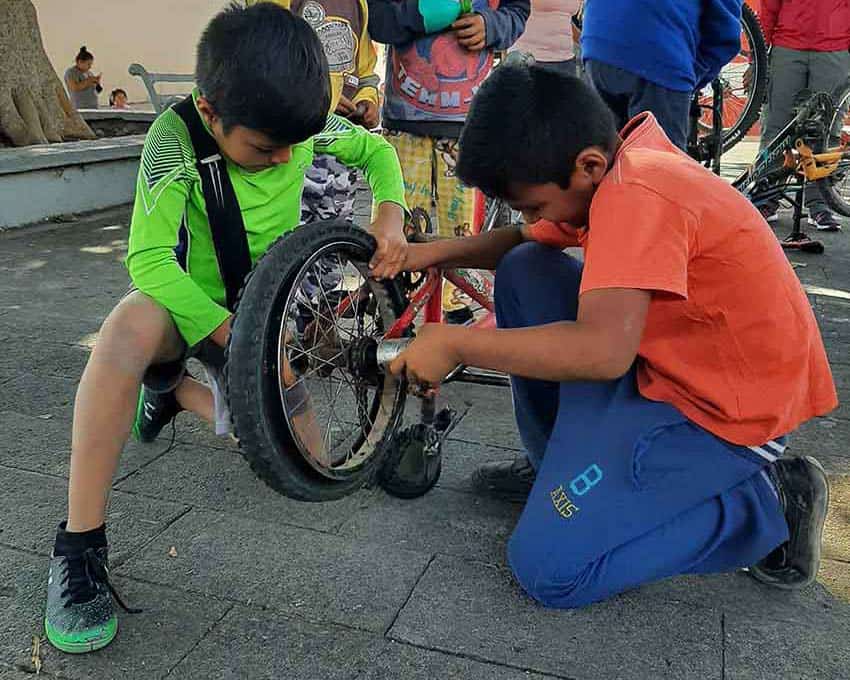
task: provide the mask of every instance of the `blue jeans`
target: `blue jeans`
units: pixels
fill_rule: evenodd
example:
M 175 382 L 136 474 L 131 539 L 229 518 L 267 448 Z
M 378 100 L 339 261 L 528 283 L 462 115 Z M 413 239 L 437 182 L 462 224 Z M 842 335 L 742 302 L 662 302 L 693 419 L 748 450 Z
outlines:
M 613 112 L 619 128 L 623 127 L 632 117 L 644 111 L 652 112 L 659 124 L 673 143 L 682 150 L 686 149 L 689 120 L 690 103 L 693 93 L 672 90 L 656 84 L 621 68 L 593 60 L 588 60 L 583 64 L 590 82 Z
M 763 469 L 768 462 L 747 448 L 730 444 L 694 424 L 671 404 L 649 401 L 638 393 L 634 369 L 614 382 L 548 382 L 512 377 L 513 394 L 519 432 L 538 477 L 508 545 L 508 561 L 518 581 L 530 595 L 546 606 L 571 608 L 602 600 L 636 586 L 680 574 L 722 572 L 750 566 L 788 538 L 788 529 L 776 494 Z M 561 252 L 528 242 L 507 253 L 496 273 L 495 296 L 498 325 L 503 328 L 527 327 L 576 318 L 582 264 Z

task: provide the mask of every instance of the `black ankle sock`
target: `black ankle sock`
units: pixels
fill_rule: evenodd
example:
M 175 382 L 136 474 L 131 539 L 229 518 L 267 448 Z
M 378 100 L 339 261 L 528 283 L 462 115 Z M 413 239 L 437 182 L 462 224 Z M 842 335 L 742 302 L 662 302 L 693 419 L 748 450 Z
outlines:
M 89 548 L 101 548 L 107 546 L 106 532 L 105 523 L 94 529 L 82 532 L 68 532 L 66 529 L 66 523 L 64 520 L 58 528 L 53 551 L 53 555 L 71 555 L 80 553 Z

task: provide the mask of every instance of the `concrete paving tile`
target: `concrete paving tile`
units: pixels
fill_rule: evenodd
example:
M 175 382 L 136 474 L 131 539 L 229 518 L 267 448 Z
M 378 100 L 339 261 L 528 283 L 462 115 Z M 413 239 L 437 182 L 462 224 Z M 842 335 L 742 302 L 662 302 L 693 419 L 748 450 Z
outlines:
M 498 448 L 478 443 L 449 438 L 444 442 L 443 451 L 442 470 L 438 486 L 460 491 L 473 492 L 472 476 L 476 469 L 483 464 L 489 462 L 514 459 L 518 455 L 523 455 L 518 451 Z
M 837 475 L 850 474 L 850 448 L 848 444 L 850 440 L 850 420 L 846 420 L 828 417 L 811 420 L 803 425 L 791 436 L 789 452 L 795 455 L 812 455 L 820 461 L 828 473 Z
M 766 620 L 785 621 L 790 632 L 807 629 L 820 630 L 824 636 L 829 637 L 837 627 L 850 631 L 850 606 L 833 596 L 823 585 L 817 584 L 799 591 L 784 591 L 761 584 L 744 572 L 696 577 L 680 577 L 644 587 L 623 597 L 643 597 L 671 602 L 684 606 L 712 609 L 737 618 L 749 618 L 756 612 Z
M 5 383 L 0 394 L 0 411 L 12 411 L 33 416 L 50 415 L 55 418 L 68 420 L 72 417 L 78 379 L 32 374 L 20 374 Z
M 224 615 L 230 605 L 216 600 L 116 578 L 114 584 L 129 605 L 144 608 L 144 613 L 129 615 L 118 609 L 119 633 L 111 645 L 97 652 L 81 655 L 68 655 L 53 648 L 45 641 L 42 646 L 42 669 L 48 677 L 54 675 L 69 679 L 114 678 L 148 680 L 162 677 L 186 655 L 213 624 Z M 46 591 L 47 559 L 2 548 L 0 550 L 0 611 L 0 660 L 31 671 L 30 648 L 32 635 L 43 635 L 43 620 Z
M 216 435 L 211 425 L 195 414 L 183 411 L 178 415 L 175 421 L 176 442 L 192 446 L 200 445 L 205 447 L 226 450 L 238 455 L 238 445 L 228 436 L 222 436 Z M 170 427 L 163 430 L 157 441 L 161 442 L 170 440 Z
M 72 344 L 83 344 L 92 340 L 99 330 L 108 309 L 101 314 L 83 317 L 73 313 L 62 314 L 55 310 L 50 313 L 38 314 L 29 310 L 26 316 L 18 316 L 20 306 L 13 305 L 5 308 L 0 301 L 0 339 L 5 343 L 29 343 L 38 346 L 45 337 L 45 329 L 49 327 L 51 340 L 59 343 Z
M 836 475 L 830 477 L 830 497 L 829 510 L 824 530 L 823 543 L 823 554 L 825 558 L 840 560 L 850 563 L 850 475 Z
M 369 492 L 365 491 L 334 502 L 318 503 L 305 503 L 290 499 L 274 491 L 256 477 L 237 450 L 222 450 L 196 446 L 180 445 L 138 473 L 133 475 L 117 486 L 121 490 L 140 493 L 168 500 L 239 515 L 272 524 L 294 525 L 326 532 L 335 531 L 359 506 L 368 503 Z
M 401 678 L 405 680 L 430 680 L 434 678 L 464 680 L 543 680 L 543 676 L 515 669 L 460 658 L 389 641 L 371 634 L 329 624 L 318 624 L 268 611 L 262 611 L 236 605 L 172 672 L 172 677 L 203 680 L 211 678 L 230 679 L 249 677 L 253 680 L 275 680 L 279 678 L 297 678 L 301 680 L 387 680 Z
M 842 680 L 848 677 L 850 653 L 850 638 L 847 627 L 836 627 L 836 622 L 821 619 L 821 625 L 815 627 L 790 625 L 788 621 L 772 620 L 759 614 L 733 614 L 727 613 L 725 617 L 725 634 L 726 650 L 725 654 L 726 676 L 730 680 L 774 680 L 778 678 L 793 678 L 797 680 Z
M 66 517 L 67 497 L 67 483 L 62 479 L 3 467 L 0 471 L 0 496 L 3 500 L 3 511 L 0 515 L 0 543 L 46 555 L 52 550 L 57 524 Z M 110 545 L 110 560 L 112 564 L 118 564 L 160 532 L 172 521 L 187 509 L 182 505 L 114 491 L 111 497 L 106 522 Z
M 472 404 L 468 414 L 457 426 L 451 434 L 452 438 L 504 448 L 522 449 L 512 410 L 510 389 L 508 388 L 453 383 L 441 389 L 441 399 L 459 411 L 467 401 Z M 415 400 L 410 400 L 406 412 L 406 416 L 416 415 L 418 406 Z
M 272 611 L 235 606 L 174 670 L 171 677 L 189 680 L 193 679 L 204 680 L 212 679 L 231 680 L 246 678 L 253 680 L 276 680 L 280 678 L 296 678 L 300 680 L 341 680 L 353 677 L 353 670 L 360 663 L 372 637 L 370 634 L 330 624 L 313 624 L 298 618 L 288 618 Z
M 448 680 L 542 680 L 553 677 L 513 668 L 453 656 L 390 641 L 381 641 L 374 643 L 368 654 L 366 666 L 355 676 L 356 680 L 394 680 L 401 677 L 407 680 L 430 680 L 437 678 Z
M 32 675 L 19 670 L 12 666 L 0 665 L 0 680 L 32 680 Z
M 332 622 L 375 631 L 384 631 L 393 619 L 428 562 L 428 555 L 408 550 L 366 543 L 289 526 L 276 526 L 226 514 L 193 511 L 176 522 L 145 551 L 121 567 L 120 572 L 159 584 L 171 585 L 298 614 L 311 620 Z M 171 545 L 177 549 L 176 559 L 167 555 Z
M 69 472 L 70 458 L 71 423 L 67 420 L 52 417 L 48 419 L 8 411 L 0 412 L 0 465 L 49 474 L 67 477 Z M 132 441 L 127 443 L 122 454 L 117 474 L 118 478 L 130 473 L 157 457 L 165 449 L 165 443 L 141 444 Z
M 19 342 L 7 344 L 0 359 L 0 366 L 3 370 L 27 374 L 33 373 L 41 375 L 58 376 L 78 380 L 82 374 L 90 353 L 88 348 L 78 345 L 54 342 L 32 343 Z
M 389 633 L 390 637 L 409 643 L 576 679 L 621 678 L 721 678 L 721 618 L 719 613 L 692 607 L 681 607 L 651 598 L 619 598 L 581 610 L 561 611 L 544 609 L 522 594 L 508 571 L 440 555 L 431 565 Z
M 375 495 L 365 508 L 357 510 L 339 532 L 357 539 L 412 549 L 422 552 L 448 554 L 499 564 L 505 563 L 505 544 L 521 512 L 521 507 L 465 493 L 459 493 L 437 487 L 423 497 L 411 500 L 403 500 L 383 494 Z
M 845 603 L 850 604 L 850 563 L 828 559 L 822 559 L 818 576 L 818 580 L 831 595 Z

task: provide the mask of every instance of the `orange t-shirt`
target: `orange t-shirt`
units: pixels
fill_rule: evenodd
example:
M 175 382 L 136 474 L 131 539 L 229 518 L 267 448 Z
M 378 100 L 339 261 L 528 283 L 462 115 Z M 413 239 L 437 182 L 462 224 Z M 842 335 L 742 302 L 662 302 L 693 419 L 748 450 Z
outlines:
M 594 289 L 629 288 L 653 291 L 645 328 L 638 351 L 638 387 L 644 397 L 673 404 L 694 422 L 727 441 L 752 447 L 790 432 L 810 418 L 829 412 L 837 405 L 836 392 L 818 326 L 805 293 L 779 243 L 761 215 L 743 195 L 672 145 L 651 114 L 640 114 L 622 130 L 623 142 L 591 202 L 588 227 L 576 235 L 586 254 L 580 294 Z M 535 224 L 530 233 L 540 241 L 558 243 L 558 224 Z M 563 226 L 561 246 L 569 245 L 575 231 Z

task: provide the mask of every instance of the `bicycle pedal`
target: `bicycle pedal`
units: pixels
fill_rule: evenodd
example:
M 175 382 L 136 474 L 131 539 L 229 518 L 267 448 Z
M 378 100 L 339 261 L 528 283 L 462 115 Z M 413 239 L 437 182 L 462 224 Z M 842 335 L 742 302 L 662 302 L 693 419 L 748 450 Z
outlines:
M 463 411 L 459 413 L 450 407 L 446 407 L 436 414 L 433 425 L 434 430 L 438 433 L 438 443 L 441 445 L 448 436 L 456 427 L 468 414 L 472 406 L 471 402 L 464 402 L 465 407 Z

